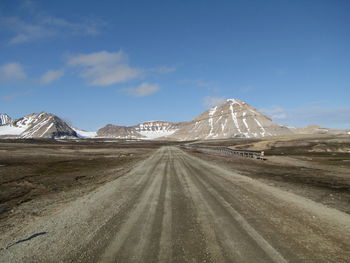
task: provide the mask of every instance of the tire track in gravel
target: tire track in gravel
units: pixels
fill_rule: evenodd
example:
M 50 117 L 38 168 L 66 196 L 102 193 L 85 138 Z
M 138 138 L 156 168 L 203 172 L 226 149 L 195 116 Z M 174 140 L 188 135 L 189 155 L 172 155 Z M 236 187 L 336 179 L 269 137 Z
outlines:
M 216 232 L 217 240 L 228 262 L 276 262 L 287 263 L 286 259 L 273 247 L 246 221 L 243 216 L 236 211 L 220 194 L 193 169 L 191 168 L 190 164 L 183 160 L 181 164 L 187 168 L 184 178 L 192 188 L 193 196 L 198 195 L 198 206 L 200 202 L 205 204 L 206 210 L 211 216 L 207 217 L 212 219 L 211 223 Z M 219 216 L 220 220 L 216 220 Z
M 112 241 L 115 236 L 127 221 L 130 214 L 133 210 L 136 203 L 137 205 L 143 197 L 144 193 L 150 188 L 155 178 L 152 176 L 159 165 L 164 165 L 166 157 L 159 150 L 142 164 L 153 163 L 147 169 L 143 170 L 141 169 L 143 166 L 135 171 L 131 171 L 131 173 L 135 174 L 135 182 L 136 188 L 132 193 L 128 193 L 129 197 L 119 208 L 117 213 L 109 219 L 107 223 L 102 226 L 86 247 L 82 248 L 74 255 L 67 256 L 67 262 L 96 262 L 100 260 L 101 255 L 106 248 Z
M 77 200 L 66 212 L 59 216 L 59 220 L 52 219 L 51 227 L 56 229 L 50 238 L 50 233 L 27 243 L 9 248 L 5 258 L 0 253 L 0 261 L 9 262 L 140 262 L 146 263 L 169 262 L 228 262 L 350 262 L 350 229 L 346 219 L 350 217 L 322 206 L 319 214 L 317 204 L 302 199 L 284 198 L 280 196 L 289 194 L 240 175 L 224 170 L 185 153 L 177 147 L 163 147 L 123 177 L 108 184 L 85 199 Z M 85 206 L 88 212 L 81 219 L 73 209 Z M 63 242 L 59 238 L 69 241 L 69 234 L 74 234 L 82 237 L 71 243 Z M 91 234 L 87 235 L 78 226 L 83 223 L 87 224 Z M 100 221 L 95 211 L 99 211 L 109 218 Z M 56 246 L 47 246 L 47 240 L 57 241 Z M 336 214 L 343 219 L 330 221 Z M 102 207 L 97 210 L 89 204 Z M 72 215 L 76 215 L 66 219 L 64 215 Z M 60 224 L 72 227 L 67 229 Z M 90 205 L 82 206 L 85 201 Z
M 227 211 L 231 211 L 240 222 L 244 221 L 242 228 L 250 235 L 254 236 L 258 235 L 257 243 L 264 247 L 271 256 L 278 256 L 274 258 L 276 262 L 282 262 L 283 258 L 289 262 L 347 262 L 350 258 L 350 240 L 349 231 L 341 232 L 338 228 L 329 228 L 329 222 L 321 221 L 320 215 L 314 214 L 291 203 L 287 205 L 284 200 L 280 200 L 268 192 L 264 192 L 255 185 L 255 181 L 244 178 L 240 175 L 236 176 L 232 173 L 218 169 L 191 156 L 186 155 L 180 155 L 183 161 L 183 165 L 188 169 L 192 179 L 202 186 L 204 194 L 211 194 L 218 200 L 221 205 L 225 205 Z M 258 226 L 258 232 L 253 227 L 253 233 L 249 225 L 253 226 Z M 255 223 L 253 225 L 247 222 Z

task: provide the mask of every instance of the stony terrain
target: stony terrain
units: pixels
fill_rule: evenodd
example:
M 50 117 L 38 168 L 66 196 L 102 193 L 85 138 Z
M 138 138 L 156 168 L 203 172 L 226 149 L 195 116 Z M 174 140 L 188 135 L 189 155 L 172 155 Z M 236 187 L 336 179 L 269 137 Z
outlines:
M 65 138 L 76 138 L 78 135 L 68 124 L 58 117 L 52 114 L 42 112 L 40 113 L 35 113 L 27 115 L 22 118 L 8 122 L 4 125 L 0 127 L 0 135 L 6 138 Z
M 348 162 L 350 153 L 336 149 L 337 142 L 348 147 L 349 137 L 282 137 L 275 141 L 237 139 L 196 142 L 208 145 L 262 149 L 266 151 L 268 161 L 235 157 L 227 157 L 204 154 L 175 147 L 179 143 L 112 140 L 80 140 L 68 142 L 29 141 L 0 142 L 2 178 L 7 180 L 1 186 L 12 191 L 11 198 L 2 201 L 0 261 L 7 262 L 215 262 L 348 262 L 350 258 L 350 217 L 348 208 L 350 183 Z M 315 141 L 328 145 L 332 152 L 310 152 Z M 31 190 L 18 195 L 15 188 Z M 295 139 L 300 142 L 294 148 Z M 25 156 L 32 158 L 26 162 Z
M 109 124 L 105 126 L 97 131 L 97 136 L 106 138 L 133 139 L 153 139 L 157 138 L 171 135 L 177 130 L 181 127 L 182 123 L 175 123 L 163 121 L 150 121 L 146 122 L 140 123 L 134 126 L 120 126 Z
M 7 125 L 11 124 L 12 122 L 12 120 L 10 116 L 6 114 L 0 114 L 0 126 Z
M 214 107 L 188 122 L 184 124 L 182 128 L 177 131 L 172 135 L 168 137 L 180 140 L 201 140 L 231 138 L 237 137 L 240 138 L 257 138 L 269 136 L 292 134 L 293 132 L 286 127 L 275 123 L 269 118 L 251 106 L 246 103 L 236 99 L 229 99 L 224 103 Z
M 290 136 L 273 137 L 264 139 L 243 140 L 238 139 L 197 142 L 195 144 L 213 146 L 222 146 L 242 150 L 253 150 L 264 151 L 267 161 L 261 161 L 253 159 L 228 156 L 209 155 L 194 151 L 190 151 L 190 153 L 214 164 L 250 177 L 295 193 L 306 197 L 323 204 L 340 210 L 350 214 L 350 151 L 350 137 L 345 135 L 343 136 L 321 135 L 294 135 Z
M 108 138 L 112 138 L 131 139 L 135 139 L 146 138 L 143 136 L 138 132 L 137 132 L 135 128 L 131 127 L 120 126 L 109 124 L 102 128 L 97 131 L 97 136 L 99 137 Z
M 181 128 L 183 123 L 178 123 L 163 121 L 147 121 L 149 122 L 144 122 L 139 124 L 135 126 L 132 127 L 136 129 L 137 133 L 138 132 L 143 136 L 147 138 L 152 139 L 171 135 L 179 129 Z

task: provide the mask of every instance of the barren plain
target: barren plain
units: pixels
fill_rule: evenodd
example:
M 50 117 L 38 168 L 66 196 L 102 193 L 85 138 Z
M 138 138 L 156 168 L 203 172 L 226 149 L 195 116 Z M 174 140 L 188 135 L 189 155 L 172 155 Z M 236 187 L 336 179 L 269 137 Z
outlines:
M 0 141 L 0 213 L 0 262 L 350 262 L 350 136 L 291 136 L 258 140 L 235 139 L 192 143 L 208 146 L 223 146 L 238 149 L 265 150 L 267 161 L 231 156 L 210 155 L 182 148 L 179 142 L 103 140 L 52 141 L 41 140 L 25 141 Z

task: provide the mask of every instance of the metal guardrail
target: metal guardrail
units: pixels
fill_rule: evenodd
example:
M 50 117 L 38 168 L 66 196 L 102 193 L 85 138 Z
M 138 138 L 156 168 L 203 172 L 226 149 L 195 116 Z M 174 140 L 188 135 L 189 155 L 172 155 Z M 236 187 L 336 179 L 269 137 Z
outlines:
M 242 157 L 253 158 L 262 160 L 266 160 L 265 156 L 264 155 L 264 151 L 258 151 L 240 150 L 236 150 L 225 147 L 214 147 L 198 146 L 186 144 L 187 145 L 182 145 L 181 147 L 198 151 L 211 154 L 226 155 L 237 155 Z

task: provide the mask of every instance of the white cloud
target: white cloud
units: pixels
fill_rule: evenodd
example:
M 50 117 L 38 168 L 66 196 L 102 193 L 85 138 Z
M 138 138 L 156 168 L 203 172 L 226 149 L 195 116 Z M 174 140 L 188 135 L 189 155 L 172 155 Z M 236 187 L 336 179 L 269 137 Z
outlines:
M 49 84 L 61 78 L 64 74 L 64 70 L 50 70 L 46 72 L 46 73 L 41 76 L 39 80 L 40 84 L 45 85 Z
M 101 27 L 105 25 L 105 22 L 98 20 L 91 20 L 76 22 L 68 21 L 68 20 L 51 16 L 43 12 L 32 12 L 36 15 L 30 14 L 31 19 L 30 22 L 23 19 L 17 16 L 0 18 L 0 25 L 7 29 L 10 32 L 14 35 L 8 40 L 9 44 L 17 44 L 34 41 L 40 39 L 46 39 L 52 37 L 60 37 L 75 36 L 79 35 L 84 36 L 94 36 L 99 34 Z
M 206 89 L 212 92 L 218 92 L 220 91 L 219 84 L 215 82 L 206 81 L 201 79 L 184 79 L 179 81 L 180 84 L 190 85 L 195 86 L 202 89 Z
M 81 71 L 81 76 L 88 81 L 89 84 L 95 86 L 105 86 L 124 82 L 139 77 L 142 73 L 139 69 L 133 68 L 128 65 L 127 58 L 126 54 L 122 51 L 114 52 L 100 51 L 102 52 L 98 52 L 87 54 L 83 54 L 71 56 L 68 61 L 68 65 L 74 67 L 78 67 Z
M 2 97 L 1 98 L 0 100 L 5 101 L 9 101 L 21 96 L 24 96 L 32 93 L 36 91 L 33 89 L 29 89 L 31 90 L 27 90 L 20 92 L 18 92 L 6 95 Z
M 275 120 L 283 120 L 287 118 L 287 114 L 286 110 L 279 106 L 272 106 L 269 108 L 261 109 L 261 112 L 267 115 L 271 118 Z
M 48 37 L 53 35 L 56 33 L 52 29 L 46 28 L 42 25 L 38 24 L 28 23 L 24 21 L 17 17 L 7 17 L 9 18 L 4 18 L 0 20 L 0 23 L 5 26 L 10 30 L 14 32 L 14 35 L 9 41 L 10 44 L 16 44 L 26 42 L 28 42 L 36 39 Z
M 71 34 L 71 35 L 94 36 L 99 35 L 101 27 L 105 26 L 107 24 L 103 20 L 91 19 L 78 22 L 72 22 L 62 18 L 59 18 L 48 15 L 41 15 L 39 23 L 48 28 L 55 29 L 58 34 L 65 33 Z
M 26 78 L 26 74 L 23 69 L 22 65 L 20 63 L 12 62 L 13 63 L 8 63 L 1 66 L 0 69 L 0 79 L 3 80 L 17 80 Z
M 203 102 L 206 107 L 212 107 L 217 106 L 224 103 L 226 100 L 226 98 L 222 97 L 208 97 L 210 96 L 203 98 Z
M 146 82 L 134 87 L 132 87 L 123 89 L 123 91 L 127 92 L 130 95 L 137 97 L 141 97 L 146 96 L 152 94 L 156 92 L 160 89 L 159 85 L 155 84 L 147 83 Z
M 195 85 L 199 87 L 210 88 L 214 85 L 213 84 L 209 82 L 200 80 L 196 80 L 195 82 L 194 80 Z

